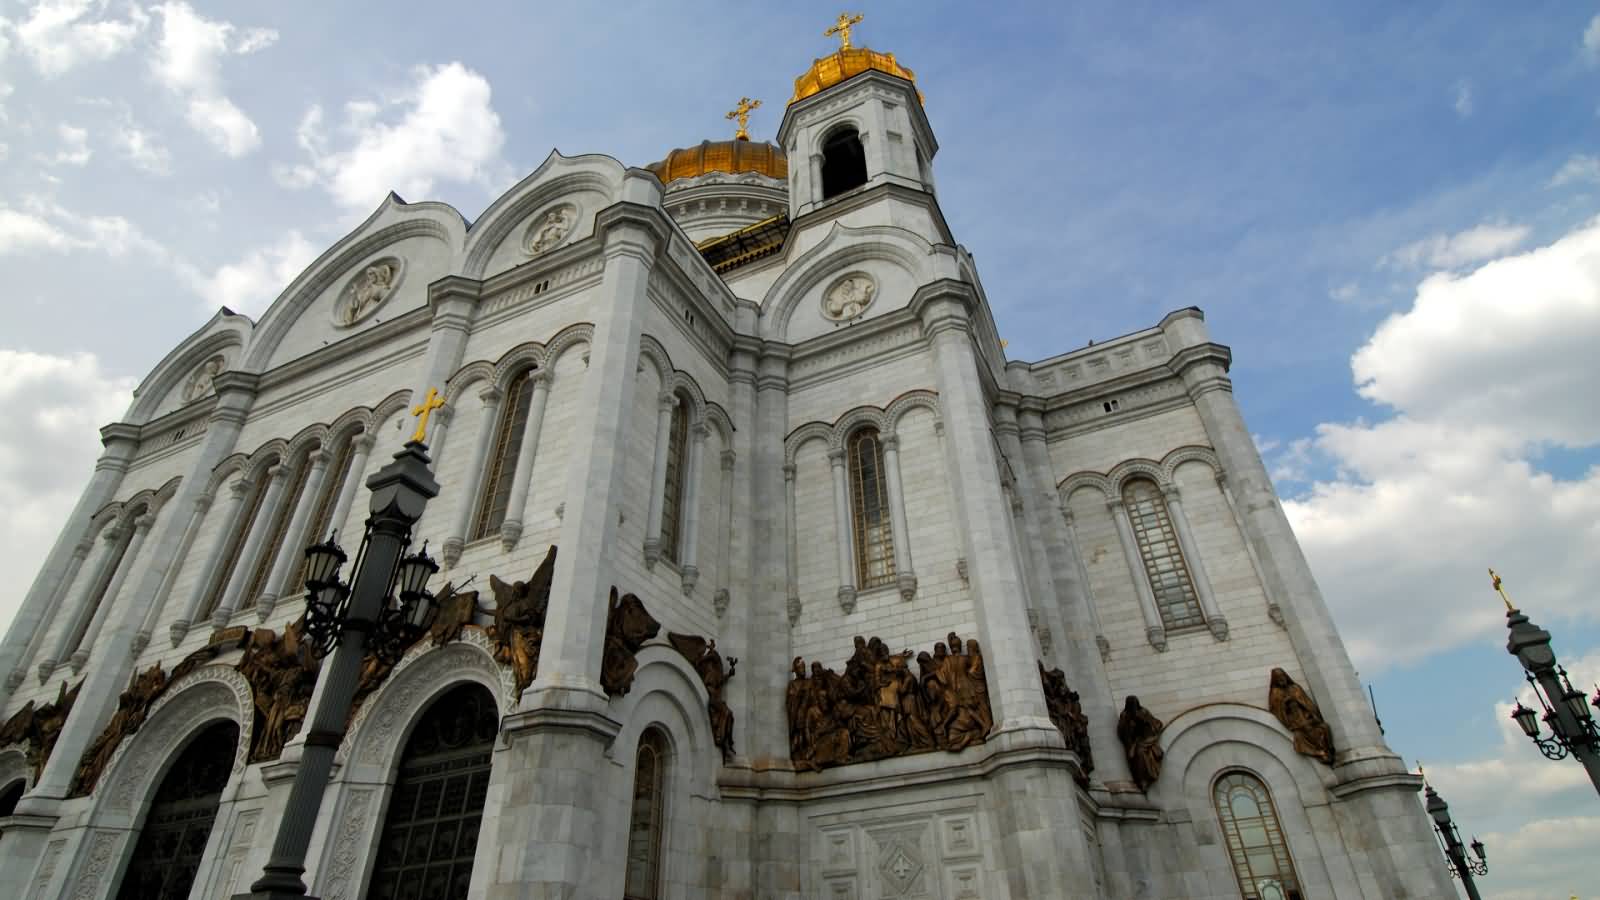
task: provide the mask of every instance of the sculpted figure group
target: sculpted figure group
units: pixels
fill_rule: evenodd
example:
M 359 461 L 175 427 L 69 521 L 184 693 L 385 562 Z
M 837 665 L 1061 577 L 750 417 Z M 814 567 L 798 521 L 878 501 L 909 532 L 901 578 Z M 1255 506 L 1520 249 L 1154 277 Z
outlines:
M 1132 778 L 1141 791 L 1146 791 L 1159 779 L 1164 759 L 1164 751 L 1159 744 L 1160 736 L 1165 724 L 1141 704 L 1137 696 L 1130 695 L 1126 699 L 1124 709 L 1119 718 L 1117 726 L 1117 735 L 1124 748 Z
M 734 676 L 738 659 L 728 656 L 726 671 L 722 655 L 716 648 L 716 641 L 669 631 L 668 640 L 694 667 L 708 692 L 707 710 L 714 741 L 721 752 L 724 762 L 730 761 L 734 753 L 733 730 L 734 716 L 724 697 L 726 684 Z
M 494 655 L 497 661 L 513 669 L 518 696 L 533 680 L 536 674 L 554 570 L 557 549 L 553 544 L 529 581 L 508 584 L 493 576 L 489 579 L 496 603 L 492 624 L 487 632 L 495 646 Z
M 86 749 L 75 770 L 69 796 L 84 796 L 90 792 L 122 740 L 136 732 L 144 722 L 151 706 L 171 682 L 159 662 L 142 672 L 135 672 L 130 679 L 129 687 L 119 695 L 117 708 L 108 724 Z
M 0 727 L 0 746 L 23 743 L 27 760 L 33 770 L 35 782 L 40 777 L 82 686 L 81 682 L 69 690 L 64 680 L 60 686 L 56 700 L 36 706 L 31 700 Z
M 1059 668 L 1046 670 L 1041 661 L 1038 665 L 1049 717 L 1062 736 L 1067 746 L 1079 756 L 1082 766 L 1077 780 L 1082 784 L 1087 784 L 1088 776 L 1094 768 L 1088 729 L 1088 716 L 1083 712 L 1079 693 L 1070 690 L 1063 671 Z
M 251 632 L 237 670 L 251 686 L 255 709 L 255 721 L 252 729 L 249 762 L 273 761 L 279 757 L 286 743 L 298 733 L 306 716 L 320 665 L 303 638 L 304 622 L 302 618 L 286 627 L 281 636 L 270 629 L 257 629 Z
M 645 643 L 659 633 L 660 623 L 650 615 L 639 598 L 631 592 L 619 597 L 617 588 L 611 587 L 603 651 L 600 681 L 608 696 L 624 696 L 630 689 L 638 666 L 636 655 Z
M 933 653 L 917 653 L 917 674 L 910 669 L 912 650 L 892 654 L 880 638 L 855 638 L 855 650 L 841 675 L 813 661 L 808 675 L 804 658 L 796 657 L 786 699 L 792 760 L 798 770 L 806 771 L 940 749 L 955 752 L 983 741 L 993 726 L 982 654 L 976 640 L 963 642 L 953 631 L 946 642 L 936 643 Z
M 1331 729 L 1324 719 L 1315 701 L 1281 668 L 1274 668 L 1270 674 L 1269 709 L 1294 737 L 1294 747 L 1297 752 L 1315 758 L 1330 766 L 1335 762 L 1335 752 Z

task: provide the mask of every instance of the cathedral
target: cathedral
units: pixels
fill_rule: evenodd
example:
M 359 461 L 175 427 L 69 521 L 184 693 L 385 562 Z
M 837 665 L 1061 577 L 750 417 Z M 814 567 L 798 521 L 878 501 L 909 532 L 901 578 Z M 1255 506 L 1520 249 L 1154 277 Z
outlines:
M 326 900 L 1061 898 L 1454 898 L 1412 775 L 1387 744 L 1234 400 L 1229 351 L 1190 306 L 1123 336 L 1032 362 L 1008 359 L 975 264 L 942 215 L 934 176 L 938 144 L 914 72 L 892 54 L 851 44 L 852 18 L 840 17 L 837 48 L 799 75 L 772 144 L 748 138 L 749 100 L 735 110 L 737 137 L 691 144 L 641 168 L 601 155 L 551 156 L 471 222 L 443 203 L 389 198 L 285 287 L 258 321 L 222 308 L 144 377 L 125 416 L 101 429 L 104 451 L 0 648 L 0 891 L 19 900 L 217 900 L 249 896 L 285 831 L 303 827 L 305 893 Z M 367 516 L 393 494 L 374 473 L 398 458 L 425 459 L 438 488 L 406 538 L 437 561 L 425 614 L 338 678 L 308 607 L 309 545 L 378 546 Z M 319 778 L 306 816 L 289 799 L 302 770 Z

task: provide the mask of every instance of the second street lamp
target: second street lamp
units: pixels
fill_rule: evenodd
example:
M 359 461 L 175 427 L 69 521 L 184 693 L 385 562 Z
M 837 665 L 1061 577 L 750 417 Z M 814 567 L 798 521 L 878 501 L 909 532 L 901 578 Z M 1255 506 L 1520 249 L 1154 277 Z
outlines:
M 1436 834 L 1447 861 L 1447 866 L 1453 877 L 1460 878 L 1470 900 L 1482 900 L 1472 876 L 1484 876 L 1488 872 L 1484 845 L 1475 836 L 1470 845 L 1475 860 L 1467 855 L 1467 845 L 1463 844 L 1460 834 L 1450 815 L 1448 804 L 1438 795 L 1433 786 L 1424 780 L 1425 790 L 1425 807 L 1434 824 Z

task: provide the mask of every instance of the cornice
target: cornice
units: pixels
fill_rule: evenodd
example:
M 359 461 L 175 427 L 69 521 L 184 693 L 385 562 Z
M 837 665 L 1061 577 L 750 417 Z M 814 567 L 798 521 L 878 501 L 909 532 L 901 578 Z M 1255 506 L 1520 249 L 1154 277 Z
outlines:
M 822 202 L 817 206 L 793 219 L 781 256 L 787 259 L 790 243 L 798 232 L 846 215 L 856 210 L 889 197 L 926 207 L 932 215 L 939 233 L 939 241 L 934 244 L 955 246 L 956 242 L 935 196 L 926 191 L 891 182 L 870 185 Z

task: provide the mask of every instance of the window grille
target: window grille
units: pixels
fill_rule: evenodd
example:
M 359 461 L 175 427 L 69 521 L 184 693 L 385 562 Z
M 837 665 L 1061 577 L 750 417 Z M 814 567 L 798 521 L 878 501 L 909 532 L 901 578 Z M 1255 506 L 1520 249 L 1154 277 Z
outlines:
M 308 457 L 302 457 L 290 478 L 290 483 L 285 492 L 281 494 L 278 507 L 271 512 L 271 524 L 256 568 L 240 600 L 241 603 L 251 603 L 266 589 L 269 576 L 275 561 L 282 548 L 294 509 L 298 504 L 307 482 L 310 461 Z
M 101 605 L 105 600 L 110 585 L 118 569 L 122 566 L 133 535 L 132 517 L 128 525 L 117 542 L 113 551 L 94 586 L 88 602 L 88 612 L 77 624 L 70 643 L 71 650 L 77 650 Z
M 1155 483 L 1145 479 L 1128 481 L 1123 490 L 1123 501 L 1164 627 L 1170 630 L 1203 625 L 1205 620 L 1163 496 Z
M 649 729 L 641 739 L 637 755 L 628 840 L 624 900 L 658 900 L 660 875 L 660 850 L 663 827 L 663 785 L 667 752 L 665 740 L 657 729 Z
M 865 427 L 851 436 L 848 446 L 848 463 L 858 587 L 867 588 L 893 583 L 895 579 L 894 540 L 883 469 L 882 447 L 877 430 Z
M 238 563 L 249 534 L 262 505 L 266 487 L 264 473 L 251 488 L 251 495 L 243 509 L 243 513 L 231 535 L 227 536 L 228 547 L 217 570 L 211 593 L 202 613 L 202 618 L 208 617 L 215 611 L 222 600 L 233 571 Z
M 680 396 L 671 413 L 662 512 L 662 525 L 660 539 L 662 556 L 674 562 L 680 561 L 679 540 L 681 528 L 684 483 L 687 467 L 685 456 L 687 449 L 688 402 Z
M 470 540 L 480 539 L 498 531 L 506 518 L 518 459 L 531 404 L 532 392 L 531 376 L 535 370 L 530 369 L 516 377 L 508 389 L 487 468 L 477 516 Z
M 1267 788 L 1258 779 L 1246 773 L 1235 771 L 1226 774 L 1217 781 L 1214 790 L 1214 801 L 1231 860 L 1244 900 L 1302 900 L 1302 895 L 1279 820 Z
M 237 725 L 226 720 L 208 727 L 185 748 L 171 767 L 158 788 L 117 894 L 118 900 L 187 900 L 198 872 L 222 794 L 233 766 L 239 733 Z

